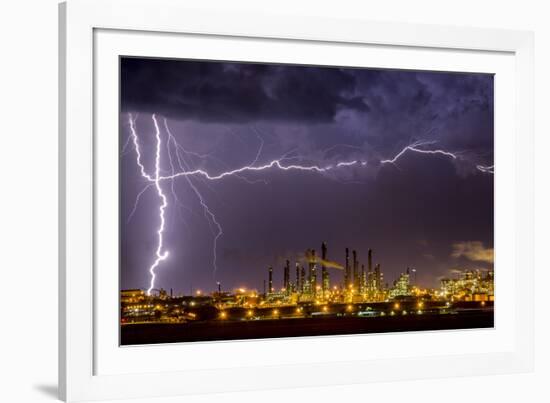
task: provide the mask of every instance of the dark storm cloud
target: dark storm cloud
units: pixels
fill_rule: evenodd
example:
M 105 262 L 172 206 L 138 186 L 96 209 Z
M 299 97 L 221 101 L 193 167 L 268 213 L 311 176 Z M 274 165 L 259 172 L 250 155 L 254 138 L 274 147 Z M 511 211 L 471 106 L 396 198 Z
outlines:
M 121 63 L 121 86 L 123 111 L 134 111 L 157 112 L 176 119 L 193 119 L 205 122 L 245 122 L 261 120 L 275 120 L 321 122 L 331 122 L 338 111 L 344 108 L 365 113 L 369 108 L 361 96 L 354 95 L 356 80 L 351 72 L 338 69 L 323 69 L 308 67 L 250 64 L 219 63 L 150 59 L 122 58 Z
M 476 148 L 480 159 L 492 158 L 493 132 L 493 76 L 488 74 L 472 74 L 425 72 L 393 70 L 310 67 L 305 66 L 154 59 L 121 58 L 121 87 L 122 111 L 158 113 L 173 119 L 190 120 L 203 123 L 242 124 L 278 122 L 285 124 L 312 124 L 333 125 L 339 132 L 338 136 L 345 136 L 347 132 L 354 132 L 359 137 L 355 145 L 376 149 L 380 152 L 390 153 L 418 139 L 427 140 L 435 139 L 442 145 L 457 151 Z M 277 141 L 285 140 L 278 136 Z
M 448 148 L 456 150 L 481 147 L 487 152 L 492 151 L 493 139 L 493 76 L 486 74 L 472 74 L 425 72 L 368 70 L 364 71 L 357 70 L 355 74 L 357 79 L 357 92 L 362 93 L 371 110 L 365 118 L 366 136 L 372 145 L 380 147 L 395 146 L 399 147 L 418 139 L 427 140 L 434 139 Z

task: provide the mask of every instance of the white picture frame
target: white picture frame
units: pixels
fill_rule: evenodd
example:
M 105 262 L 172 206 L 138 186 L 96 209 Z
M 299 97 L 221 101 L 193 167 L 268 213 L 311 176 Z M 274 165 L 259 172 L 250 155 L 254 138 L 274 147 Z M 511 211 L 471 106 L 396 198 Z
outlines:
M 59 198 L 60 202 L 59 337 L 59 389 L 61 398 L 68 401 L 179 395 L 228 391 L 353 383 L 435 377 L 531 371 L 533 366 L 533 198 L 533 35 L 528 32 L 373 22 L 359 20 L 329 20 L 298 15 L 234 14 L 189 9 L 181 2 L 166 0 L 71 0 L 60 5 L 60 85 Z M 496 248 L 497 264 L 508 268 L 503 281 L 497 279 L 497 313 L 508 319 L 496 320 L 496 332 L 483 335 L 474 330 L 442 335 L 438 350 L 419 349 L 417 354 L 358 355 L 339 358 L 333 354 L 292 362 L 275 360 L 282 348 L 322 348 L 328 352 L 338 343 L 355 352 L 370 336 L 295 340 L 228 342 L 205 345 L 158 346 L 124 351 L 109 336 L 118 324 L 104 317 L 109 301 L 117 299 L 118 284 L 98 269 L 97 245 L 104 239 L 98 232 L 98 207 L 110 202 L 108 197 L 98 200 L 97 180 L 110 162 L 103 150 L 104 142 L 97 144 L 98 128 L 109 130 L 98 117 L 110 114 L 119 99 L 109 101 L 111 92 L 98 88 L 103 55 L 112 56 L 132 41 L 108 36 L 98 37 L 103 32 L 140 36 L 140 46 L 147 46 L 148 38 L 156 35 L 156 41 L 167 42 L 182 35 L 198 38 L 219 38 L 232 41 L 279 41 L 319 46 L 350 46 L 380 48 L 389 54 L 388 66 L 395 68 L 416 66 L 392 61 L 390 54 L 403 51 L 422 54 L 449 53 L 440 57 L 443 70 L 452 62 L 458 71 L 483 69 L 484 55 L 505 55 L 501 74 L 506 80 L 507 100 L 496 99 L 496 108 L 506 112 L 507 128 L 497 122 L 495 133 L 496 153 L 496 190 L 505 192 L 507 203 L 501 203 L 500 214 L 510 217 L 510 223 L 496 221 L 495 233 L 507 236 Z M 153 366 L 152 357 L 175 354 L 191 357 L 185 365 Z M 200 362 L 197 354 L 191 355 L 189 348 L 232 357 L 230 365 L 217 365 L 215 360 Z M 271 351 L 274 356 L 238 361 L 238 353 L 244 351 Z M 402 339 L 410 341 L 428 337 L 435 342 L 438 335 L 433 331 L 429 337 L 423 333 L 399 335 Z M 491 351 L 472 347 L 472 340 L 484 338 L 495 346 Z M 451 338 L 463 342 L 461 349 L 444 348 Z M 178 44 L 159 46 L 151 42 L 159 52 L 168 52 Z M 97 301 L 100 289 L 103 303 Z M 136 370 L 137 362 L 146 364 Z M 278 57 L 286 60 L 282 50 Z M 434 58 L 430 65 L 439 66 Z

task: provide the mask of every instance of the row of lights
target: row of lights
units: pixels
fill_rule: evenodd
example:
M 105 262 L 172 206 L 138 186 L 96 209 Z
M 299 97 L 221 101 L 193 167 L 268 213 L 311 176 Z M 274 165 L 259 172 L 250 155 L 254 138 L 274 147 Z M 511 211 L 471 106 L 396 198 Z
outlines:
M 401 308 L 400 302 L 395 302 L 393 307 L 394 309 L 390 311 L 390 315 L 393 316 L 396 314 L 395 311 L 399 311 Z M 421 301 L 417 303 L 417 309 L 416 314 L 423 314 L 422 310 L 424 307 L 424 302 Z M 354 310 L 353 305 L 346 305 L 346 312 L 353 312 Z M 227 319 L 227 313 L 223 310 L 220 314 L 220 319 Z M 247 317 L 254 317 L 254 310 L 248 310 L 246 314 Z M 277 308 L 272 311 L 272 316 L 279 316 L 280 312 Z M 303 307 L 297 307 L 295 313 L 298 314 L 303 313 Z M 323 312 L 328 312 L 330 308 L 326 305 L 322 307 Z M 408 312 L 405 310 L 401 311 L 402 315 L 407 315 Z M 480 305 L 484 306 L 486 305 L 483 300 Z M 385 312 L 381 312 L 380 316 L 385 316 Z M 449 306 L 449 303 L 446 304 Z
M 250 318 L 254 316 L 254 312 L 253 310 L 249 310 L 246 312 L 246 316 Z M 220 319 L 227 319 L 227 314 L 225 311 L 221 311 L 220 314 Z M 297 307 L 295 311 L 296 314 L 302 314 L 303 312 L 303 307 Z M 280 312 L 279 309 L 274 309 L 272 312 L 272 316 L 279 316 Z M 349 312 L 353 311 L 353 307 L 352 305 L 348 305 L 346 309 Z M 329 310 L 328 306 L 323 306 L 322 310 L 324 311 L 322 312 L 328 312 Z

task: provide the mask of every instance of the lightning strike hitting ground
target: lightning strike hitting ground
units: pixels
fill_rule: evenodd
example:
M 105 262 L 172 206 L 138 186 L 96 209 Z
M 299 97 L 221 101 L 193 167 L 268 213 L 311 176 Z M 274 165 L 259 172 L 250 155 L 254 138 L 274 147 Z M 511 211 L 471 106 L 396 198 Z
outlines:
M 324 173 L 336 169 L 357 166 L 365 167 L 368 161 L 353 160 L 349 161 L 340 161 L 333 165 L 322 166 L 293 164 L 286 165 L 282 162 L 290 158 L 285 156 L 262 165 L 256 166 L 263 147 L 263 139 L 259 137 L 261 144 L 252 164 L 215 174 L 210 173 L 202 169 L 190 169 L 188 164 L 179 152 L 180 149 L 186 154 L 198 156 L 204 159 L 208 156 L 190 152 L 181 147 L 172 134 L 165 118 L 164 125 L 168 138 L 166 147 L 171 168 L 170 175 L 161 175 L 160 170 L 161 149 L 162 143 L 160 131 L 155 113 L 152 117 L 155 129 L 156 147 L 154 176 L 147 174 L 142 159 L 137 132 L 135 126 L 135 119 L 129 114 L 129 125 L 132 139 L 136 153 L 136 162 L 142 177 L 150 183 L 139 193 L 130 217 L 134 214 L 139 198 L 151 185 L 155 186 L 161 203 L 159 207 L 159 215 L 160 223 L 157 231 L 158 239 L 155 261 L 149 269 L 151 277 L 150 287 L 147 291 L 148 296 L 154 287 L 156 275 L 155 270 L 168 256 L 169 251 L 164 251 L 163 240 L 163 235 L 165 227 L 165 211 L 168 206 L 168 202 L 161 186 L 162 181 L 170 180 L 175 200 L 179 200 L 173 188 L 173 181 L 180 177 L 185 178 L 199 201 L 209 225 L 215 228 L 213 246 L 213 257 L 214 277 L 217 271 L 217 244 L 223 233 L 222 227 L 214 214 L 208 206 L 204 198 L 192 181 L 191 177 L 196 177 L 211 181 L 215 181 L 232 176 L 242 179 L 246 179 L 238 174 L 249 172 L 255 172 L 272 169 L 287 171 L 294 170 L 319 173 Z M 419 147 L 431 145 L 435 143 L 434 141 L 417 141 L 403 148 L 393 158 L 381 160 L 379 165 L 394 164 L 408 152 L 429 155 L 441 155 L 457 160 L 460 154 L 440 149 L 424 149 Z M 171 154 L 170 143 L 173 143 L 180 171 L 175 172 Z M 476 165 L 476 169 L 484 173 L 494 174 L 494 166 Z
M 154 182 L 158 195 L 161 200 L 161 203 L 159 207 L 159 213 L 160 223 L 157 231 L 158 237 L 158 242 L 156 252 L 156 258 L 149 270 L 151 277 L 150 286 L 147 291 L 147 295 L 150 295 L 153 288 L 154 288 L 156 275 L 155 270 L 159 265 L 161 261 L 165 260 L 169 256 L 169 251 L 163 251 L 163 235 L 165 227 L 165 219 L 164 215 L 167 205 L 167 199 L 160 184 L 160 164 L 161 142 L 160 132 L 155 114 L 153 114 L 152 117 L 155 128 L 155 134 L 157 143 L 156 147 L 155 166 L 155 173 Z

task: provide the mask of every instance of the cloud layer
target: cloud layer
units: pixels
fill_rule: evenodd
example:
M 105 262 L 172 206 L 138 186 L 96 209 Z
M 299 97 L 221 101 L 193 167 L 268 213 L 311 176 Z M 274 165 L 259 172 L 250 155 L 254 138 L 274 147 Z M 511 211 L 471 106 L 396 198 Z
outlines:
M 194 61 L 124 58 L 121 63 L 121 87 L 124 100 L 123 108 L 127 110 L 142 111 L 161 111 L 164 115 L 174 118 L 199 120 L 203 122 L 246 122 L 262 120 L 276 120 L 318 122 L 328 122 L 333 120 L 337 112 L 343 108 L 364 112 L 370 110 L 362 96 L 355 95 L 356 79 L 352 74 L 340 69 L 321 69 L 314 67 L 302 67 L 265 64 L 213 63 Z
M 470 260 L 478 262 L 494 263 L 494 248 L 485 248 L 482 242 L 478 241 L 466 241 L 464 242 L 458 242 L 453 244 L 453 251 L 450 257 L 457 258 L 464 257 Z

